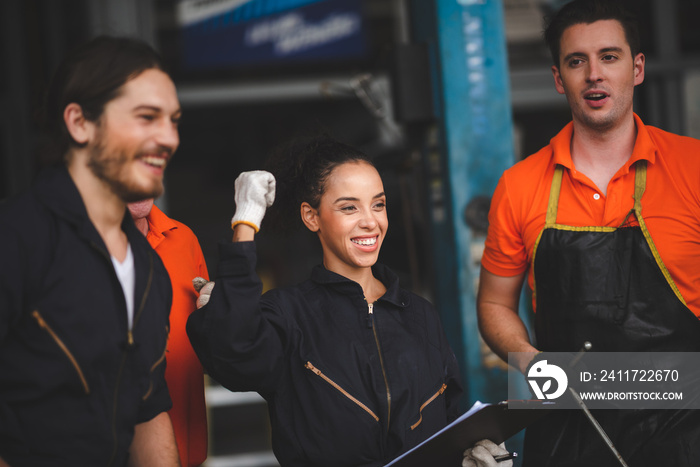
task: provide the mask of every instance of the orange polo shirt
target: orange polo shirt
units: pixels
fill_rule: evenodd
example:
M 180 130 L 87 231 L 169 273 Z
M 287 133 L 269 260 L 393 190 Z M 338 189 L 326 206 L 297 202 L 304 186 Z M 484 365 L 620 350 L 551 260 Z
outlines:
M 635 113 L 634 117 L 638 133 L 632 157 L 613 177 L 607 186 L 607 196 L 603 195 L 589 178 L 577 171 L 572 162 L 570 144 L 573 133 L 573 123 L 569 123 L 546 147 L 505 171 L 499 182 L 492 199 L 489 217 L 489 226 L 482 266 L 493 274 L 509 277 L 528 271 L 528 283 L 532 291 L 534 281 L 532 263 L 532 255 L 535 242 L 543 227 L 555 165 L 559 164 L 565 167 L 560 195 L 557 223 L 575 226 L 599 226 L 618 227 L 633 206 L 634 170 L 629 169 L 634 162 L 644 159 L 648 161 L 646 190 L 642 199 L 642 215 L 661 258 L 689 308 L 696 316 L 700 316 L 700 140 L 672 134 L 651 126 L 645 126 Z
M 204 389 L 203 369 L 189 341 L 186 331 L 187 318 L 196 308 L 197 295 L 193 287 L 192 278 L 199 276 L 208 279 L 208 273 L 201 248 L 195 235 L 187 226 L 166 216 L 161 210 L 154 206 L 147 217 L 149 229 L 146 239 L 160 256 L 171 278 L 173 293 L 172 307 L 170 317 L 170 333 L 167 352 L 166 380 L 174 407 L 169 412 L 173 425 L 182 466 L 197 466 L 203 463 L 207 454 L 207 428 Z

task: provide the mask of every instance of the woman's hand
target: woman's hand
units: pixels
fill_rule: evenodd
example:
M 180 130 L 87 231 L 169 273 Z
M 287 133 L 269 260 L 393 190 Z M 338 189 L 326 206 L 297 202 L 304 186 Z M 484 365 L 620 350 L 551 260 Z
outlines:
M 232 228 L 239 224 L 245 224 L 253 228 L 256 233 L 259 231 L 261 223 L 267 209 L 274 202 L 276 181 L 274 177 L 271 173 L 264 171 L 251 171 L 241 173 L 235 181 L 235 198 L 236 210 L 231 222 Z

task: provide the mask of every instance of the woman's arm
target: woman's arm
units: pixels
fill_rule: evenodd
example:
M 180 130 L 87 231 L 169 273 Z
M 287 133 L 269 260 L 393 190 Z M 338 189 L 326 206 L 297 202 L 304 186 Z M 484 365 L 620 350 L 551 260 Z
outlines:
M 219 245 L 220 258 L 216 282 L 205 285 L 200 292 L 199 309 L 191 314 L 187 324 L 188 336 L 202 364 L 210 376 L 229 389 L 236 391 L 247 391 L 252 390 L 264 393 L 274 392 L 277 381 L 283 370 L 285 351 L 283 344 L 291 326 L 282 310 L 283 306 L 272 301 L 261 302 L 262 284 L 256 272 L 257 260 L 256 246 L 253 241 L 265 211 L 274 198 L 274 179 L 268 172 L 243 172 L 236 181 L 236 213 L 232 220 L 233 238 L 231 243 Z

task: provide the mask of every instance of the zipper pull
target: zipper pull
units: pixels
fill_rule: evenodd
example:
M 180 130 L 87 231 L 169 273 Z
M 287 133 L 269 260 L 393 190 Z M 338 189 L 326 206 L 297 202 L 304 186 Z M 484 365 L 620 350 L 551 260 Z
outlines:
M 315 374 L 319 376 L 321 375 L 321 372 L 310 362 L 306 362 L 306 363 L 304 366 Z
M 368 303 L 368 314 L 366 318 L 367 322 L 367 328 L 372 328 L 373 326 L 373 303 Z

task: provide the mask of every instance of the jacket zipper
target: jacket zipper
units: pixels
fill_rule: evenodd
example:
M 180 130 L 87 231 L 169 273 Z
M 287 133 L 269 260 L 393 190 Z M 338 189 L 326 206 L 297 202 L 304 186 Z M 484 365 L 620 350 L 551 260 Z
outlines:
M 72 353 L 61 339 L 42 317 L 38 310 L 36 310 L 31 313 L 41 328 L 48 332 L 48 333 L 68 358 L 76 371 L 80 379 L 86 395 L 90 395 L 90 389 L 84 374 L 77 361 L 77 360 Z
M 385 384 L 386 391 L 387 397 L 387 420 L 386 424 L 388 433 L 391 419 L 391 394 L 383 358 L 383 355 L 376 327 L 374 325 L 373 303 L 368 303 L 368 312 L 370 319 L 370 324 L 372 328 L 380 360 L 380 364 Z
M 308 360 L 304 366 L 315 374 L 320 377 L 340 392 L 346 397 L 352 401 L 364 410 L 370 415 L 378 422 L 379 418 L 375 413 L 364 404 L 358 400 L 346 391 L 340 386 L 324 374 L 311 363 Z
M 139 320 L 145 307 L 145 306 L 153 280 L 154 270 L 153 254 L 150 250 L 148 253 L 149 263 L 149 273 L 143 295 L 138 308 L 134 316 L 134 319 L 132 324 L 132 328 L 128 330 L 128 341 L 130 345 L 134 343 L 134 339 L 132 329 L 135 327 Z
M 447 386 L 444 382 L 440 389 L 432 396 L 425 402 L 420 406 L 419 411 L 420 417 L 418 421 L 410 427 L 412 431 L 421 424 L 422 420 L 422 413 L 423 409 L 431 403 L 446 390 Z
M 117 377 L 117 381 L 114 394 L 113 410 L 112 415 L 112 427 L 113 449 L 112 455 L 107 465 L 112 466 L 116 458 L 118 446 L 118 439 L 116 427 L 116 420 L 118 404 L 118 390 L 121 378 L 125 364 L 127 356 L 127 349 L 122 353 L 122 357 Z
M 111 466 L 116 458 L 118 446 L 118 438 L 117 433 L 116 420 L 118 409 L 118 399 L 120 383 L 129 349 L 133 346 L 134 342 L 133 332 L 132 330 L 136 325 L 141 315 L 152 284 L 154 270 L 154 266 L 152 252 L 148 250 L 149 264 L 149 273 L 146 286 L 138 309 L 135 314 L 131 329 L 127 329 L 127 345 L 122 354 L 122 358 L 119 369 L 115 386 L 113 407 L 112 416 L 112 427 L 113 449 L 112 455 L 107 465 Z M 110 255 L 95 243 L 91 242 L 92 247 L 102 254 L 107 260 L 113 271 Z

